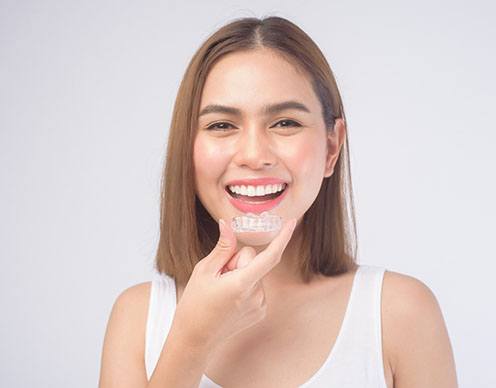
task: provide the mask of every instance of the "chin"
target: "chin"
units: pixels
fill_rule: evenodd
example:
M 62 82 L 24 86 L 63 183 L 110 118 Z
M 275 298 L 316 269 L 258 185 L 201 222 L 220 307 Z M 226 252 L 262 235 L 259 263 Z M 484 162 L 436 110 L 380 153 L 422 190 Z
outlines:
M 279 231 L 273 231 L 271 232 L 254 232 L 236 233 L 237 241 L 242 245 L 255 247 L 256 246 L 262 247 L 267 245 L 278 235 Z

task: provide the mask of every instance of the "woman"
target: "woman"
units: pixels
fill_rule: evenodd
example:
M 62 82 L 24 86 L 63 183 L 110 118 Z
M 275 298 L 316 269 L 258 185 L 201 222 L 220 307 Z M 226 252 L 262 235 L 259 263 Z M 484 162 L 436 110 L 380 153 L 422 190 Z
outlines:
M 157 273 L 153 281 L 130 287 L 117 298 L 110 317 L 103 346 L 100 387 L 315 387 L 457 387 L 452 349 L 439 305 L 430 289 L 417 279 L 374 266 L 356 264 L 355 231 L 345 113 L 330 66 L 314 42 L 294 24 L 280 17 L 239 19 L 219 29 L 200 48 L 189 65 L 178 92 L 170 132 L 162 191 L 160 240 L 156 260 Z M 280 231 L 234 233 L 230 220 L 249 211 L 259 214 L 263 210 L 281 217 L 283 225 Z

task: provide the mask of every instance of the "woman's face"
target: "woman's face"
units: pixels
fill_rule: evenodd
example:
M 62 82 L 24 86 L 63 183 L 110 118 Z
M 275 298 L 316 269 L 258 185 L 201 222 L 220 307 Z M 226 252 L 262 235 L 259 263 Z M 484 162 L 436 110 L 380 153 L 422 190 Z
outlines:
M 238 180 L 251 180 L 257 178 L 273 178 L 287 184 L 282 200 L 267 212 L 282 216 L 283 222 L 291 218 L 296 218 L 300 221 L 317 196 L 324 178 L 331 175 L 344 138 L 344 126 L 341 120 L 337 120 L 336 131 L 328 135 L 325 127 L 320 103 L 313 91 L 309 80 L 292 65 L 273 51 L 266 49 L 229 54 L 218 61 L 208 74 L 201 98 L 198 130 L 194 143 L 195 184 L 198 197 L 211 216 L 217 221 L 221 218 L 229 222 L 235 217 L 246 213 L 246 209 L 241 210 L 233 204 L 232 197 L 227 190 L 228 183 Z M 253 245 L 267 245 L 278 232 L 267 232 L 262 234 L 238 233 L 238 241 Z M 265 107 L 290 101 L 299 103 L 302 109 L 291 107 L 278 111 L 266 111 Z M 206 106 L 219 105 L 235 109 L 220 111 L 213 108 L 203 115 Z

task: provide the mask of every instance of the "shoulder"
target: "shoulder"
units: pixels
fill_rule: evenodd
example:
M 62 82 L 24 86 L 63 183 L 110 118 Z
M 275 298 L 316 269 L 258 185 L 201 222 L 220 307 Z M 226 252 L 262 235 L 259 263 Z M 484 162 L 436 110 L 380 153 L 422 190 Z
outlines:
M 144 282 L 129 287 L 123 290 L 116 298 L 111 311 L 107 330 L 117 335 L 125 332 L 128 343 L 127 346 L 142 347 L 144 342 L 142 339 L 146 324 L 151 282 Z
M 392 271 L 385 271 L 382 290 L 383 344 L 395 381 L 395 386 L 415 386 L 410 383 L 416 381 L 424 386 L 432 385 L 437 380 L 439 387 L 456 387 L 456 382 L 452 350 L 440 305 L 433 291 L 423 281 L 411 276 Z M 408 380 L 406 384 L 401 383 Z
M 424 309 L 434 310 L 439 307 L 435 296 L 432 290 L 422 281 L 414 277 L 400 273 L 386 270 L 384 274 L 382 297 L 386 308 L 393 308 L 396 316 L 405 317 Z
M 151 283 L 150 281 L 136 284 L 125 289 L 118 295 L 114 304 L 114 308 L 124 307 L 129 308 L 143 308 L 143 302 L 147 302 L 150 295 Z
M 117 297 L 113 306 L 109 322 L 115 330 L 125 332 L 131 345 L 139 350 L 144 352 L 144 339 L 150 292 L 151 286 L 151 282 L 143 282 L 129 287 L 123 290 Z

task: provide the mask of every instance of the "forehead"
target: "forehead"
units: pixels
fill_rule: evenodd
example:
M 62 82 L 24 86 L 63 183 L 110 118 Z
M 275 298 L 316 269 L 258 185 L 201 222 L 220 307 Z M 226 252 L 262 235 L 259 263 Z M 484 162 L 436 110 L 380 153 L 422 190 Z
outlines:
M 215 103 L 238 106 L 245 110 L 255 110 L 268 104 L 285 100 L 294 100 L 302 102 L 309 107 L 312 112 L 316 112 L 319 102 L 313 91 L 311 83 L 308 76 L 294 64 L 289 62 L 285 58 L 271 50 L 265 49 L 231 53 L 221 58 L 212 68 L 207 77 L 202 94 L 200 107 Z

